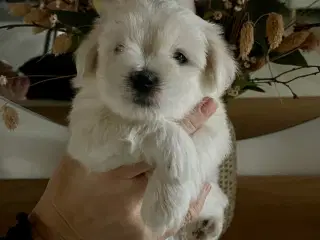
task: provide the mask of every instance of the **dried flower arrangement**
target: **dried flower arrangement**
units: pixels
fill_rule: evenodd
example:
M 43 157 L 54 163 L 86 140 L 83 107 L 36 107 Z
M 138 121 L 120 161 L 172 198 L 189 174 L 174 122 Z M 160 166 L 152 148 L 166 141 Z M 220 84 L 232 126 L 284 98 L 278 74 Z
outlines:
M 315 27 L 319 27 L 320 23 L 310 24 L 298 24 L 292 21 L 287 24 L 284 23 L 283 14 L 288 14 L 288 9 L 278 0 L 259 1 L 255 0 L 195 0 L 199 16 L 208 21 L 217 23 L 223 26 L 226 40 L 230 45 L 239 63 L 241 71 L 233 85 L 227 93 L 226 98 L 234 98 L 248 90 L 263 92 L 262 84 L 282 84 L 288 88 L 294 98 L 299 98 L 290 86 L 290 83 L 298 79 L 320 73 L 320 66 L 309 66 L 300 51 L 312 51 L 320 45 L 320 40 L 309 30 Z M 9 5 L 10 13 L 15 16 L 24 17 L 24 24 L 1 26 L 0 28 L 9 29 L 16 27 L 32 27 L 35 34 L 48 30 L 55 32 L 55 39 L 51 47 L 51 52 L 57 55 L 75 51 L 83 38 L 90 30 L 95 19 L 99 16 L 95 8 L 100 0 L 39 0 L 35 4 L 25 3 L 15 3 Z M 271 77 L 265 78 L 251 78 L 252 73 L 268 65 L 271 72 L 270 63 L 297 66 L 276 76 L 271 73 Z M 304 68 L 311 68 L 316 70 L 311 73 L 297 76 L 289 80 L 282 81 L 278 78 Z M 9 111 L 1 109 L 3 113 Z
M 299 24 L 292 20 L 285 24 L 283 15 L 288 15 L 289 11 L 284 4 L 276 0 L 265 1 L 245 0 L 206 0 L 204 1 L 198 0 L 201 9 L 200 16 L 209 21 L 215 22 L 222 25 L 225 31 L 225 37 L 232 47 L 239 63 L 241 73 L 237 78 L 232 87 L 229 89 L 227 97 L 233 98 L 248 90 L 264 92 L 263 84 L 280 84 L 288 88 L 294 98 L 299 98 L 289 84 L 298 79 L 318 74 L 320 73 L 320 66 L 309 65 L 301 53 L 301 51 L 311 52 L 320 46 L 320 40 L 311 30 L 312 28 L 319 27 L 320 23 L 310 24 Z M 276 76 L 273 76 L 270 63 L 293 66 L 295 67 Z M 251 74 L 265 66 L 268 66 L 272 77 L 262 78 L 253 78 Z M 309 68 L 314 69 L 314 71 L 308 74 L 298 75 L 291 79 L 284 81 L 279 79 L 293 72 L 297 74 L 299 70 Z

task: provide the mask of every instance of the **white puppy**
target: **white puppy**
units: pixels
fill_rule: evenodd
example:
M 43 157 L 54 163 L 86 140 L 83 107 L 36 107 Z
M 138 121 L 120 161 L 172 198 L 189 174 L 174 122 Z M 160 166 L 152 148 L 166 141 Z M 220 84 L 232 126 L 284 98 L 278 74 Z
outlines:
M 143 201 L 141 213 L 144 221 L 153 231 L 160 235 L 169 229 L 177 228 L 181 225 L 188 210 L 190 201 L 195 200 L 205 182 L 211 182 L 212 188 L 200 216 L 201 224 L 205 223 L 208 230 L 202 239 L 216 239 L 221 234 L 224 210 L 227 205 L 227 198 L 218 186 L 218 167 L 231 150 L 231 140 L 225 108 L 220 99 L 235 77 L 236 65 L 228 50 L 218 27 L 201 19 L 188 9 L 180 5 L 174 0 L 110 0 L 105 2 L 105 9 L 95 27 L 79 48 L 76 61 L 79 76 L 73 81 L 79 92 L 74 100 L 70 118 L 70 126 L 71 136 L 68 148 L 69 154 L 86 165 L 94 171 L 107 171 L 123 165 L 141 161 L 142 157 L 155 168 L 147 187 Z M 191 137 L 175 122 L 185 117 L 205 96 L 213 97 L 218 105 L 218 110 L 200 130 Z M 194 235 L 198 223 L 192 223 L 187 226 L 188 239 L 201 239 Z

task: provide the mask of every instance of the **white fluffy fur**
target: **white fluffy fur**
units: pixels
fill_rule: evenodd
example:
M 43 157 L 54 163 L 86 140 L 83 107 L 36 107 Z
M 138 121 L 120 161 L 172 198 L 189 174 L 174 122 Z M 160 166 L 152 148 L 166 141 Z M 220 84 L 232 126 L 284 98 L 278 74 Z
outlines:
M 146 190 L 141 211 L 143 219 L 152 230 L 161 236 L 166 230 L 179 227 L 188 211 L 190 201 L 196 199 L 204 182 L 211 182 L 212 188 L 199 219 L 208 219 L 213 224 L 208 234 L 208 239 L 217 239 L 221 232 L 223 224 L 223 213 L 228 201 L 218 185 L 218 168 L 222 160 L 230 153 L 231 139 L 227 123 L 225 108 L 220 99 L 224 92 L 231 84 L 235 76 L 236 66 L 221 36 L 219 28 L 202 20 L 191 11 L 181 6 L 174 0 L 111 0 L 106 2 L 105 9 L 95 28 L 79 48 L 76 62 L 79 76 L 73 81 L 79 91 L 73 102 L 73 107 L 70 117 L 70 125 L 71 137 L 69 142 L 68 151 L 71 156 L 88 166 L 94 171 L 107 171 L 126 164 L 130 164 L 140 161 L 142 156 L 147 162 L 155 167 Z M 126 77 L 132 69 L 137 70 L 147 68 L 158 73 L 162 85 L 155 98 L 157 107 L 142 107 L 132 103 L 132 90 L 126 84 Z M 176 123 L 195 107 L 205 95 L 212 97 L 218 105 L 218 110 L 201 129 L 191 137 Z M 180 67 L 172 56 L 176 49 L 180 49 L 188 58 L 191 63 Z M 188 239 L 193 239 L 191 232 L 196 227 L 196 223 L 192 223 L 187 226 Z M 118 44 L 124 44 L 123 53 L 115 55 L 113 50 Z M 179 239 L 178 235 L 174 238 Z

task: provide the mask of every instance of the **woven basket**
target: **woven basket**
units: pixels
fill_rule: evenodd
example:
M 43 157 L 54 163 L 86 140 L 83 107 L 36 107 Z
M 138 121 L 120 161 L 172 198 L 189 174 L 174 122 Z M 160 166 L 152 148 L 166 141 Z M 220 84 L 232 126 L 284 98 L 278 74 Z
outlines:
M 225 159 L 220 168 L 220 178 L 219 183 L 224 192 L 228 197 L 229 201 L 229 205 L 226 209 L 225 213 L 225 217 L 224 228 L 223 233 L 225 233 L 227 229 L 230 225 L 232 221 L 234 214 L 236 198 L 237 182 L 237 166 L 236 143 L 236 139 L 234 129 L 232 124 L 231 123 L 229 124 L 232 135 L 233 146 L 231 154 Z

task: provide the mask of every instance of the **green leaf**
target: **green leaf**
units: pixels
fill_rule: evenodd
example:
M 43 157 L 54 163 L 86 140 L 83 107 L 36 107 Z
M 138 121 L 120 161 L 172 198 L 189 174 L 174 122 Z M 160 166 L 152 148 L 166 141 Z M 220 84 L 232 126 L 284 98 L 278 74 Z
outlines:
M 212 9 L 215 10 L 224 10 L 223 4 L 225 4 L 221 1 L 211 1 L 211 9 L 208 5 L 208 1 L 195 1 L 196 9 L 198 17 L 199 16 L 203 18 L 204 18 L 205 14 Z
M 287 55 L 280 57 L 280 54 L 275 52 L 270 53 L 269 58 L 271 62 L 278 64 L 285 65 L 289 65 L 305 67 L 308 66 L 308 63 L 300 52 L 301 51 L 297 50 Z
M 77 28 L 78 30 L 85 34 L 89 32 L 91 30 L 95 20 L 98 16 L 98 15 L 95 11 L 85 12 L 75 12 L 60 10 L 52 10 L 51 12 L 57 15 L 58 20 L 64 25 Z
M 214 15 L 213 11 L 208 11 L 207 13 L 206 11 L 203 17 L 204 20 L 210 20 L 213 16 Z
M 244 90 L 252 90 L 253 91 L 265 93 L 265 90 L 259 87 L 255 84 L 254 83 L 249 85 L 248 85 L 244 87 Z
M 235 82 L 234 80 L 233 86 L 239 86 L 241 90 L 242 89 L 247 85 L 248 85 L 249 81 L 250 81 L 250 77 L 248 73 L 241 73 L 243 74 L 238 74 L 236 77 Z
M 84 35 L 72 35 L 72 44 L 69 50 L 69 52 L 75 52 L 81 43 L 84 38 Z

